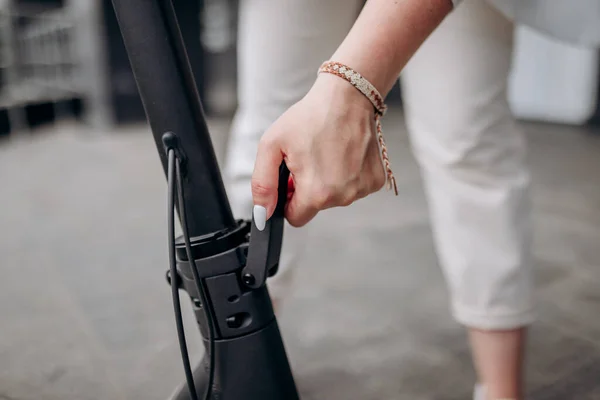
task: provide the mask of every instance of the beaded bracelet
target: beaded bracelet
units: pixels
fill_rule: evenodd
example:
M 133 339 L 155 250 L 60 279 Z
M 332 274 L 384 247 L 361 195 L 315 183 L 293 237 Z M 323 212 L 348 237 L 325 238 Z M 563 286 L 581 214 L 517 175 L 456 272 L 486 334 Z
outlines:
M 383 98 L 376 88 L 366 79 L 359 73 L 347 66 L 341 63 L 333 61 L 326 61 L 320 67 L 318 73 L 329 73 L 335 75 L 344 79 L 350 83 L 370 100 L 375 110 L 375 119 L 377 136 L 382 158 L 386 173 L 386 179 L 388 191 L 393 188 L 396 195 L 398 195 L 398 191 L 396 181 L 392 171 L 388 156 L 387 149 L 382 132 L 380 118 L 387 112 L 387 107 L 384 102 Z

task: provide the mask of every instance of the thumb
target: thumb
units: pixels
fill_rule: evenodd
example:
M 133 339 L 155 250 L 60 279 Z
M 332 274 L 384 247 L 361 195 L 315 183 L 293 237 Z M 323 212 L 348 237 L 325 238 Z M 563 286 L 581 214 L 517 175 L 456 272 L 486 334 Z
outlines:
M 283 160 L 283 155 L 280 147 L 276 141 L 263 137 L 259 143 L 251 184 L 252 193 L 254 205 L 253 213 L 255 224 L 259 230 L 263 230 L 267 221 L 272 215 L 277 205 L 278 193 L 279 168 Z

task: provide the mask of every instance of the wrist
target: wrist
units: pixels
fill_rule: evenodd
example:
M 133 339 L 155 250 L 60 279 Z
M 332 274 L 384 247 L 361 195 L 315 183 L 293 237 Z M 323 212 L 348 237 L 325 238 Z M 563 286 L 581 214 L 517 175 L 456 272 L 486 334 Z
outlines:
M 349 83 L 352 88 L 356 89 L 355 93 L 361 94 L 362 98 L 367 100 L 371 107 L 372 112 L 369 114 L 374 114 L 374 119 L 376 130 L 377 140 L 380 148 L 382 160 L 383 161 L 387 176 L 388 188 L 393 188 L 397 196 L 398 194 L 397 185 L 390 166 L 385 143 L 382 132 L 381 123 L 381 117 L 386 113 L 387 109 L 384 98 L 376 87 L 367 79 L 362 74 L 351 67 L 340 62 L 331 60 L 323 63 L 319 69 L 319 75 L 330 75 L 333 77 L 338 77 L 344 82 Z M 328 81 L 320 80 L 326 85 L 334 85 Z M 342 96 L 345 100 L 349 94 Z
M 341 51 L 346 49 L 339 49 L 330 59 L 334 60 L 348 66 L 360 74 L 374 86 L 384 98 L 390 90 L 397 79 L 397 76 L 393 70 L 384 62 L 374 63 L 370 60 L 367 60 L 359 54 L 351 54 L 351 50 Z M 384 55 L 379 55 L 375 58 L 382 60 L 385 60 Z
M 320 73 L 317 77 L 312 90 L 320 96 L 333 104 L 340 104 L 346 107 L 350 107 L 357 111 L 363 110 L 370 115 L 374 115 L 375 111 L 373 106 L 369 99 L 365 96 L 349 82 L 335 75 Z

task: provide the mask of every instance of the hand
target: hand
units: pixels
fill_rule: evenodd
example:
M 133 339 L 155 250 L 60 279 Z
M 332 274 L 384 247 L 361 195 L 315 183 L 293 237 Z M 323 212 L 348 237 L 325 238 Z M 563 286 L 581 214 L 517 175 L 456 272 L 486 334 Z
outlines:
M 264 134 L 259 144 L 252 181 L 255 224 L 260 228 L 273 213 L 277 202 L 278 173 L 281 162 L 285 161 L 290 172 L 291 183 L 285 215 L 290 224 L 297 227 L 305 225 L 321 210 L 338 206 L 346 206 L 380 189 L 385 183 L 385 174 L 375 133 L 373 106 L 365 96 L 347 82 L 333 75 L 320 74 L 308 94 L 284 113 Z

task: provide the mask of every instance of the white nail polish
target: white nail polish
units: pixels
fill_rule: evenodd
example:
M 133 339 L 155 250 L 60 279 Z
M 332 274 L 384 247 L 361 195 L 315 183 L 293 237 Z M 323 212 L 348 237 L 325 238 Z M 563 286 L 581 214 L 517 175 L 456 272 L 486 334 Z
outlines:
M 266 223 L 266 219 L 267 211 L 265 207 L 257 205 L 255 205 L 253 209 L 254 222 L 259 231 L 263 231 L 265 227 Z

